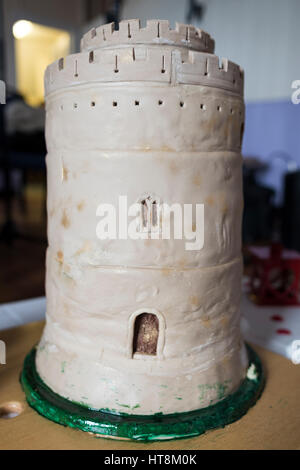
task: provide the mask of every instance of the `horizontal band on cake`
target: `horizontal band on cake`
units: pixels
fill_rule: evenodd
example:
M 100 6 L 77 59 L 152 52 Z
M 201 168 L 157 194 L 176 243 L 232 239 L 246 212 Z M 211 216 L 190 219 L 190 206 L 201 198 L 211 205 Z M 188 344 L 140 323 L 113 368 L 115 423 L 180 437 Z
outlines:
M 222 341 L 224 340 L 229 348 L 232 341 L 239 341 L 240 287 L 241 263 L 237 262 L 212 269 L 168 272 L 163 270 L 117 269 L 101 269 L 90 267 L 79 267 L 66 270 L 56 262 L 48 257 L 47 262 L 47 294 L 48 298 L 47 309 L 48 321 L 46 329 L 48 340 L 55 344 L 59 337 L 64 337 L 69 346 L 73 344 L 75 349 L 88 346 L 86 354 L 93 354 L 95 359 L 100 359 L 105 352 L 117 354 L 125 359 L 132 358 L 132 344 L 131 333 L 133 328 L 132 321 L 139 312 L 150 312 L 156 314 L 159 320 L 159 329 L 163 339 L 159 344 L 158 353 L 159 357 L 168 359 L 185 357 L 187 362 L 183 370 L 197 367 L 209 358 L 205 352 L 205 347 L 210 351 L 221 345 L 226 348 Z M 150 358 L 149 368 L 157 367 Z M 140 367 L 130 363 L 128 367 Z M 195 358 L 195 364 L 191 360 L 191 356 Z M 180 365 L 177 372 L 181 374 Z
M 193 85 L 181 85 L 177 87 L 147 86 L 124 86 L 119 85 L 103 87 L 97 84 L 92 87 L 82 85 L 48 97 L 46 108 L 48 119 L 46 134 L 48 150 L 56 149 L 60 151 L 69 149 L 75 152 L 87 150 L 97 151 L 102 149 L 119 151 L 142 150 L 146 152 L 153 150 L 184 152 L 195 151 L 233 151 L 240 152 L 244 125 L 244 106 L 241 98 L 234 95 L 228 91 Z M 82 126 L 82 115 L 87 126 Z

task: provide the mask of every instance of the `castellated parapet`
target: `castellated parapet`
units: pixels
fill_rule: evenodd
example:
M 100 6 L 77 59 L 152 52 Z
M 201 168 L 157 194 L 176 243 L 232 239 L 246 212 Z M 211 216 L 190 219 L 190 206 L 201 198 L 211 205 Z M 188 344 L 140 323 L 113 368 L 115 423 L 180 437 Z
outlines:
M 203 48 L 199 47 L 192 50 L 187 47 L 178 46 L 178 40 L 155 43 L 149 39 L 149 44 L 139 44 L 139 42 L 123 43 L 118 42 L 122 39 L 121 30 L 112 32 L 112 39 L 107 39 L 108 46 L 103 40 L 95 41 L 99 34 L 93 37 L 88 33 L 89 40 L 83 41 L 83 51 L 78 54 L 74 54 L 56 61 L 48 67 L 45 76 L 45 90 L 46 94 L 66 86 L 94 82 L 120 82 L 145 81 L 172 84 L 198 84 L 214 87 L 223 88 L 239 95 L 243 94 L 243 71 L 239 66 L 226 59 L 221 59 L 209 52 L 214 48 L 207 48 L 208 52 Z M 210 37 L 203 32 L 202 37 Z M 192 43 L 192 39 L 188 39 L 187 43 Z
M 98 47 L 107 48 L 114 46 L 145 44 L 168 45 L 210 53 L 214 53 L 214 41 L 209 34 L 191 25 L 176 23 L 175 29 L 170 29 L 169 21 L 165 20 L 148 20 L 145 28 L 141 28 L 140 20 L 137 19 L 133 20 L 127 20 L 119 22 L 119 29 L 115 31 L 115 24 L 111 23 L 97 28 L 94 28 L 84 35 L 81 41 L 81 50 L 91 50 Z

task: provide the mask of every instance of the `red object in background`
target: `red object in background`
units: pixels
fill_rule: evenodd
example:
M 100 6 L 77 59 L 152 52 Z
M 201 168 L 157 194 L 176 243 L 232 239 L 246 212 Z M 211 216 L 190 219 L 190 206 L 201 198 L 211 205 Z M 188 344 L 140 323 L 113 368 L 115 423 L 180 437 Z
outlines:
M 248 250 L 252 259 L 252 273 L 250 277 L 250 293 L 255 296 L 256 303 L 260 305 L 300 305 L 300 253 L 293 251 L 284 249 L 281 244 L 275 243 L 269 247 L 249 247 Z
M 276 331 L 278 334 L 285 335 L 290 335 L 291 333 L 291 331 L 287 329 L 279 329 Z
M 271 318 L 271 320 L 279 322 L 282 322 L 283 321 L 283 317 L 279 315 L 273 315 Z

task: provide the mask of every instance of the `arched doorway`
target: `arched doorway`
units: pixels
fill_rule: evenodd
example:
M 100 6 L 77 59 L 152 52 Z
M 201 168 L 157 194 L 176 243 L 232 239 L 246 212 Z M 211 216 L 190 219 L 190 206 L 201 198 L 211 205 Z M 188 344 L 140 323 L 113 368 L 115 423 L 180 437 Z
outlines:
M 151 355 L 157 355 L 157 348 L 159 333 L 159 321 L 156 315 L 152 313 L 148 313 L 144 312 L 136 316 L 134 324 L 133 343 L 133 349 L 132 347 L 133 354 L 137 353 Z

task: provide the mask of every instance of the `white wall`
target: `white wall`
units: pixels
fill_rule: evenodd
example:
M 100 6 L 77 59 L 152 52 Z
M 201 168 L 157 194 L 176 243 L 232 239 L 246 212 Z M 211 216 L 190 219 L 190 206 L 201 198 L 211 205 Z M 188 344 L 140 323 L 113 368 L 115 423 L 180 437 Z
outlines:
M 300 59 L 299 55 L 300 35 L 300 0 L 202 0 L 206 7 L 204 17 L 199 24 L 195 24 L 210 33 L 216 41 L 216 53 L 221 56 L 226 57 L 242 66 L 245 71 L 245 98 L 249 101 L 260 101 L 289 99 L 291 95 L 291 82 L 296 79 L 300 79 Z M 131 18 L 152 19 L 169 19 L 174 26 L 175 21 L 186 22 L 185 18 L 188 5 L 188 0 L 125 0 L 122 17 L 127 19 Z

